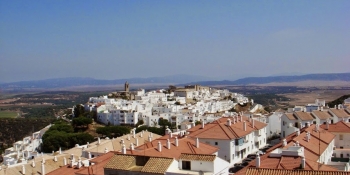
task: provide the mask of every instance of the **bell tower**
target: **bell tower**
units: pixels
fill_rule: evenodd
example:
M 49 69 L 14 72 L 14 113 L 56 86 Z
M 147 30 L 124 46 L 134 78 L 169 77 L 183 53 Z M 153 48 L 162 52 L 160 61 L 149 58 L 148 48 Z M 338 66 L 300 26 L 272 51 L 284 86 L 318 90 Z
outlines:
M 124 86 L 124 90 L 125 92 L 129 92 L 129 83 L 126 81 Z

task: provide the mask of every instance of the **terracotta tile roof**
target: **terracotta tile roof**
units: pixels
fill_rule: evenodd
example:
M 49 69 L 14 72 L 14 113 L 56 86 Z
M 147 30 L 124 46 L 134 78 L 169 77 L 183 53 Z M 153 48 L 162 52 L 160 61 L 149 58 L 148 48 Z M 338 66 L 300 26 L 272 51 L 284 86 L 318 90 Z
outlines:
M 285 113 L 285 114 L 289 120 L 297 120 L 297 119 L 294 115 L 293 113 Z
M 148 137 L 151 133 L 152 132 L 144 131 L 141 138 L 141 132 L 135 134 L 135 138 L 132 137 L 132 134 L 122 136 L 114 139 L 107 139 L 109 140 L 103 139 L 102 138 L 100 144 L 97 144 L 97 141 L 89 144 L 88 147 L 89 148 L 84 149 L 84 152 L 93 152 L 104 153 L 104 152 L 106 148 L 110 151 L 120 151 L 122 147 L 121 140 L 123 140 L 125 145 L 130 145 L 130 143 L 132 143 L 136 144 L 136 137 L 138 141 L 139 146 L 140 145 L 144 144 L 145 141 L 147 141 Z M 152 139 L 156 139 L 162 137 L 162 136 L 152 133 Z M 130 139 L 130 140 L 128 139 L 129 137 Z
M 63 166 L 55 170 L 50 173 L 47 174 L 50 175 L 63 175 L 67 174 L 86 175 L 92 174 L 97 175 L 102 175 L 104 174 L 104 170 L 103 168 L 114 154 L 113 152 L 110 152 L 90 160 L 90 162 L 94 162 L 95 164 L 88 167 L 81 167 L 80 169 L 72 168 L 67 166 Z M 68 164 L 68 160 L 67 158 L 67 162 Z
M 350 124 L 348 123 L 343 122 L 345 121 L 341 121 L 333 124 L 327 124 L 329 125 L 328 129 L 325 128 L 327 128 L 326 124 L 321 125 L 320 127 L 330 132 L 339 132 L 350 133 Z
M 260 157 L 260 167 L 259 169 L 282 170 L 301 170 L 300 167 L 302 157 L 298 156 L 289 156 L 273 157 L 269 157 L 270 152 Z M 337 171 L 337 169 L 327 165 L 319 163 L 313 160 L 311 160 L 306 158 L 304 170 L 311 170 L 332 171 Z M 256 168 L 256 159 L 252 161 L 251 161 L 248 166 L 247 166 L 235 174 L 240 175 L 245 175 L 250 168 Z M 306 154 L 305 157 L 309 157 Z
M 165 173 L 173 161 L 173 159 L 169 158 L 159 158 L 151 157 L 144 166 L 141 171 L 141 172 L 154 173 L 158 173 L 165 174 Z
M 312 110 L 312 115 L 319 118 L 319 119 L 324 120 L 325 120 L 332 117 L 328 112 L 329 111 L 324 111 L 314 110 L 313 112 Z
M 316 119 L 308 112 L 304 112 L 298 111 L 293 113 L 299 118 L 299 119 L 304 121 Z
M 273 175 L 297 175 L 349 175 L 349 172 L 339 171 L 326 171 L 308 170 L 298 170 L 300 169 L 295 170 L 277 169 L 258 168 L 247 168 L 247 170 L 243 173 L 239 172 L 235 174 L 244 175 Z
M 135 165 L 136 160 L 135 156 L 127 155 L 114 155 L 104 167 L 110 169 L 124 170 L 128 170 L 134 163 Z
M 217 152 L 219 148 L 201 142 L 200 141 L 198 149 L 195 145 L 195 140 L 186 136 L 184 137 L 178 138 L 178 146 L 175 146 L 175 138 L 174 136 L 170 139 L 170 148 L 169 150 L 166 146 L 167 140 L 169 137 L 169 135 L 165 135 L 165 136 L 153 141 L 145 143 L 145 144 L 135 148 L 132 150 L 128 149 L 126 153 L 126 154 L 131 155 L 140 155 L 154 157 L 161 157 L 174 158 L 178 160 L 182 153 L 193 154 L 213 154 Z M 160 152 L 158 149 L 158 142 L 160 142 L 162 146 L 162 150 Z M 118 152 L 119 155 L 122 152 Z
M 336 116 L 340 118 L 349 117 L 350 117 L 350 114 L 344 109 L 339 109 L 331 108 L 329 109 L 330 113 L 332 113 Z
M 304 147 L 304 153 L 307 158 L 313 161 L 317 161 L 318 160 L 320 155 L 325 151 L 328 146 L 333 140 L 335 137 L 335 135 L 320 127 L 319 131 L 315 131 L 315 127 L 317 126 L 312 124 L 310 127 L 305 127 L 300 130 L 300 134 L 298 137 L 295 132 L 289 135 L 285 138 L 287 142 L 287 146 L 283 147 L 282 142 L 278 144 L 277 144 L 266 151 L 266 152 L 270 152 L 275 149 L 278 148 L 287 148 L 291 146 L 298 141 L 300 145 Z M 311 137 L 309 141 L 305 139 L 307 131 L 308 133 L 309 131 Z
M 216 156 L 217 155 L 209 155 L 193 154 L 181 154 L 180 158 L 178 159 L 185 160 L 191 160 L 202 161 L 206 161 L 213 162 L 215 160 Z
M 243 116 L 242 119 L 244 120 L 233 123 L 234 117 L 223 117 L 211 123 L 205 125 L 202 129 L 200 124 L 186 131 L 190 132 L 189 136 L 195 138 L 197 137 L 203 139 L 213 139 L 230 140 L 240 138 L 245 136 L 256 130 L 259 130 L 267 126 L 267 124 L 256 120 L 254 120 L 254 128 L 252 122 L 252 121 L 253 120 Z M 230 119 L 231 121 L 231 126 L 227 126 L 227 120 Z M 246 130 L 244 130 L 243 124 L 245 120 L 246 124 Z

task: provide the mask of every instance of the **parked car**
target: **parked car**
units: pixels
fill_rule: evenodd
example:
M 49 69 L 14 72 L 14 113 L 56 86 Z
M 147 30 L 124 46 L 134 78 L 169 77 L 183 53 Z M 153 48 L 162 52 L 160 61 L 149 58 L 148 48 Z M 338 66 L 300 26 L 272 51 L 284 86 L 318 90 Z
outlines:
M 233 167 L 229 169 L 229 173 L 235 173 L 245 167 L 241 166 L 236 166 L 234 167 Z
M 242 161 L 241 166 L 246 166 L 250 163 L 248 162 L 243 162 Z
M 253 160 L 255 159 L 253 159 L 247 158 L 243 160 L 242 163 L 245 162 L 249 162 Z
M 250 154 L 246 156 L 248 157 L 247 158 L 251 159 L 255 159 L 257 156 L 257 154 Z
M 241 166 L 241 163 L 235 163 L 234 166 Z
M 260 155 L 260 156 L 266 153 L 260 150 L 255 153 Z

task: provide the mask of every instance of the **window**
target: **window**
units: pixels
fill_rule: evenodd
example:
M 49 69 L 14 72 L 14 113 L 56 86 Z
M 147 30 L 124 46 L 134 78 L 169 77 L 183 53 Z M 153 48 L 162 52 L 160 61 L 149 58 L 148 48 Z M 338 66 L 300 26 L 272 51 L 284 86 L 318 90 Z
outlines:
M 191 162 L 189 161 L 182 161 L 182 169 L 185 170 L 191 170 Z
M 218 142 L 215 142 L 215 145 L 218 145 Z
M 343 135 L 341 133 L 339 136 L 339 140 L 343 140 Z
M 283 121 L 283 127 L 285 125 L 285 121 Z

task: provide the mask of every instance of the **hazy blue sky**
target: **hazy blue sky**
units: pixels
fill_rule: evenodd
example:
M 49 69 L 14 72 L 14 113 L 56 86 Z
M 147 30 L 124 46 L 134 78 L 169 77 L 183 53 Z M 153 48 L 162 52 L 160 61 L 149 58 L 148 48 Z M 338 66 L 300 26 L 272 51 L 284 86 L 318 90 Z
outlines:
M 350 72 L 350 0 L 278 1 L 187 1 L 143 1 L 98 1 L 76 0 L 62 1 L 31 1 L 1 0 L 0 5 L 0 81 L 5 82 L 65 77 L 89 77 L 101 79 L 110 79 L 158 76 L 178 74 L 188 74 L 230 79 L 247 76 L 264 76 L 288 73 L 319 73 Z

